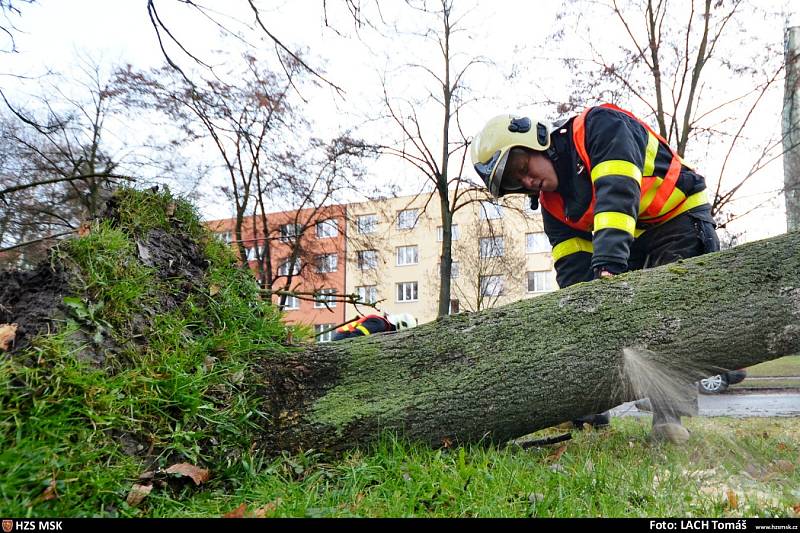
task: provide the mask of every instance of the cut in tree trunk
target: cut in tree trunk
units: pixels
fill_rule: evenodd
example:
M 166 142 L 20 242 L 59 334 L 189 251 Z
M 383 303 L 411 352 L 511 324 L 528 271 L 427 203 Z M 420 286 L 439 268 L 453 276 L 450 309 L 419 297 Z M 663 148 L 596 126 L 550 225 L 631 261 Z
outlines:
M 403 332 L 318 345 L 266 369 L 266 411 L 272 414 L 272 425 L 265 428 L 270 446 L 277 450 L 313 449 L 336 452 L 371 440 L 387 429 L 436 446 L 489 439 L 503 442 L 584 414 L 599 412 L 634 398 L 623 372 L 625 348 L 643 349 L 664 368 L 680 371 L 691 367 L 691 380 L 718 373 L 720 368 L 739 368 L 800 351 L 800 233 L 793 233 L 657 268 L 577 285 L 557 292 L 478 313 L 455 315 Z

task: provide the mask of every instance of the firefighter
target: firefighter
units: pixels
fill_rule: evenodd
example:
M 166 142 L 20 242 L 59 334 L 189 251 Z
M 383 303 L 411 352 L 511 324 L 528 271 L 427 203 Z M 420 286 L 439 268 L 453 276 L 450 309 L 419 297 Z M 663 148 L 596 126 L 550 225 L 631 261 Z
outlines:
M 584 281 L 613 276 L 627 271 L 653 267 L 720 249 L 703 177 L 681 159 L 662 137 L 631 113 L 609 104 L 589 108 L 552 128 L 548 122 L 534 117 L 502 115 L 490 119 L 472 142 L 471 155 L 473 166 L 494 198 L 512 193 L 529 194 L 532 210 L 541 204 L 544 229 L 551 244 L 558 285 L 562 288 Z M 681 424 L 681 416 L 697 414 L 697 389 L 688 382 L 681 385 L 681 398 L 651 397 L 654 410 L 652 437 L 681 444 L 688 438 L 688 432 Z M 608 424 L 609 416 L 608 412 L 579 419 L 575 423 Z
M 365 336 L 377 333 L 392 332 L 417 326 L 417 320 L 411 315 L 407 313 L 387 315 L 368 314 L 353 320 L 335 330 L 332 340 L 335 341 L 353 337 Z

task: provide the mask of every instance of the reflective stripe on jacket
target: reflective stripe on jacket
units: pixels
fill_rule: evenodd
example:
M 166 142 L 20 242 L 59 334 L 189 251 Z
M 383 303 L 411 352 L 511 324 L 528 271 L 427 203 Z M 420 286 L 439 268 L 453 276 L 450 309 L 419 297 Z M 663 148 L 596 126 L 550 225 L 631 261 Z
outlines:
M 707 206 L 708 202 L 704 179 L 693 171 L 669 146 L 667 141 L 631 113 L 609 104 L 587 109 L 562 128 L 553 133 L 554 162 L 559 179 L 557 191 L 540 193 L 546 231 L 553 247 L 553 259 L 559 272 L 559 262 L 575 254 L 581 256 L 582 279 L 576 279 L 576 273 L 558 281 L 560 286 L 591 279 L 591 269 L 610 265 L 615 272 L 625 270 L 632 241 L 649 228 L 657 226 L 687 211 Z

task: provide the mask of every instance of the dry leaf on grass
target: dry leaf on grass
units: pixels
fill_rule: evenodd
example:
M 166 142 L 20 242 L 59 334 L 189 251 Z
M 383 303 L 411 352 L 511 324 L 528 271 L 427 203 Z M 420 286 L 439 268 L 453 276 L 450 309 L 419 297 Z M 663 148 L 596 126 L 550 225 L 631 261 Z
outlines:
M 47 501 L 52 500 L 58 498 L 56 487 L 56 482 L 55 478 L 53 478 L 47 488 L 43 492 L 40 497 L 42 501 Z
M 771 470 L 778 472 L 790 473 L 794 471 L 796 467 L 792 461 L 786 460 L 775 460 L 772 466 Z
M 738 497 L 734 491 L 729 488 L 726 493 L 727 501 L 729 509 L 734 509 L 738 508 Z
M 92 229 L 92 225 L 91 222 L 83 222 L 79 227 L 77 231 L 79 237 L 84 237 L 90 234 Z
M 0 350 L 5 351 L 9 350 L 13 343 L 15 339 L 18 326 L 18 323 L 13 323 L 9 324 L 4 324 L 0 325 Z
M 561 445 L 552 453 L 547 457 L 548 460 L 554 463 L 558 461 L 566 450 L 567 449 L 567 445 Z
M 223 518 L 243 518 L 247 510 L 247 504 L 243 503 L 238 507 L 232 511 L 223 515 Z
M 210 471 L 187 463 L 180 463 L 171 466 L 165 470 L 166 473 L 189 477 L 194 481 L 196 485 L 200 485 L 209 479 L 210 475 Z
M 132 507 L 136 507 L 149 495 L 152 490 L 152 485 L 134 484 L 131 489 L 126 499 L 127 504 Z
M 282 502 L 282 498 L 277 498 L 277 499 L 268 503 L 262 507 L 254 511 L 253 515 L 257 518 L 264 518 L 274 513 L 277 508 Z
M 220 286 L 215 284 L 213 284 L 209 286 L 209 296 L 214 296 L 220 293 Z
M 176 209 L 177 206 L 175 202 L 168 204 L 165 211 L 167 216 L 170 217 L 174 216 Z

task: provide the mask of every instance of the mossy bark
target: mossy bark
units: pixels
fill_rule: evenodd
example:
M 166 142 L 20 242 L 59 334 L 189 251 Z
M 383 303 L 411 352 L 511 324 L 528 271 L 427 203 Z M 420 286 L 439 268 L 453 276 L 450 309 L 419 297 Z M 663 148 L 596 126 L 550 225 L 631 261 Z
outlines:
M 334 452 L 371 440 L 387 428 L 438 447 L 446 442 L 505 441 L 589 412 L 600 412 L 632 397 L 623 370 L 623 348 L 643 348 L 662 366 L 679 370 L 692 368 L 696 378 L 718 368 L 739 368 L 800 351 L 800 233 L 794 233 L 653 269 L 577 285 L 557 292 L 478 313 L 448 316 L 408 331 L 318 345 L 266 369 L 265 410 L 273 416 L 267 431 L 269 446 L 277 450 L 315 449 Z

